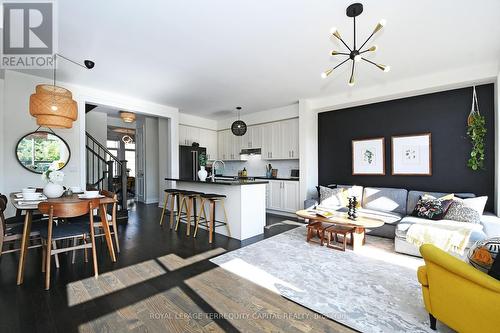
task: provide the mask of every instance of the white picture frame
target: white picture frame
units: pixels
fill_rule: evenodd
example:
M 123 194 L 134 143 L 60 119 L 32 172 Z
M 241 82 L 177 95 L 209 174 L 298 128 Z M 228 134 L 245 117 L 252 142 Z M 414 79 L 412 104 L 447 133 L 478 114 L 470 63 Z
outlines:
M 385 139 L 381 137 L 379 138 L 372 138 L 368 139 L 352 140 L 352 175 L 385 175 Z
M 432 176 L 432 152 L 431 133 L 425 133 L 425 134 L 394 136 L 391 139 L 392 165 L 392 175 L 417 176 Z

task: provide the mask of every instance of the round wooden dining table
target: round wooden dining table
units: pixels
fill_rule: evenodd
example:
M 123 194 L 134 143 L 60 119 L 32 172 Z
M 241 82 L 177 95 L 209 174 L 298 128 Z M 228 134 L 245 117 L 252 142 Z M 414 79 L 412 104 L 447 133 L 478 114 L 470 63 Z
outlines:
M 24 222 L 23 231 L 21 242 L 20 258 L 18 266 L 17 285 L 19 285 L 23 283 L 25 264 L 28 253 L 29 240 L 30 236 L 33 212 L 37 211 L 39 201 L 33 201 L 33 203 L 26 201 L 21 201 L 15 196 L 20 192 L 10 193 L 10 201 L 17 210 L 26 211 Z M 108 223 L 102 223 L 102 225 L 109 253 L 112 261 L 116 263 L 116 258 L 113 246 L 110 229 Z M 107 197 L 99 197 L 99 212 L 101 221 L 107 221 L 107 217 L 106 208 L 108 204 L 112 204 L 116 202 L 115 199 Z M 69 196 L 64 196 L 60 198 L 41 200 L 45 202 L 69 203 L 77 201 L 88 200 L 79 198 L 76 194 Z

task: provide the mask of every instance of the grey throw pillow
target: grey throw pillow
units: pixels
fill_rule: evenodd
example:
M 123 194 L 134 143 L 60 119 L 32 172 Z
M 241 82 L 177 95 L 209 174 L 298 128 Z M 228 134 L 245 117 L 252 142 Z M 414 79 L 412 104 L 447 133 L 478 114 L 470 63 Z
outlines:
M 444 219 L 449 220 L 460 222 L 474 223 L 479 224 L 481 217 L 479 213 L 474 209 L 466 205 L 463 200 L 455 199 L 450 206 L 444 218 Z
M 320 205 L 326 207 L 334 207 L 345 206 L 345 196 L 344 192 L 345 190 L 341 188 L 330 188 L 322 186 L 319 187 L 320 197 Z

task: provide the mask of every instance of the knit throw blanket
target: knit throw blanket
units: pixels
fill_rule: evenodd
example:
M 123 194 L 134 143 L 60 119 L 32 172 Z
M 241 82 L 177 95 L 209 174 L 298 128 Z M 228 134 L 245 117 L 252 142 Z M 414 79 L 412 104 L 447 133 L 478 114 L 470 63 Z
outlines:
M 420 246 L 427 243 L 432 244 L 448 252 L 454 252 L 462 256 L 469 242 L 470 235 L 474 229 L 477 229 L 477 225 L 468 223 L 437 223 L 431 222 L 429 223 L 417 223 L 410 226 L 406 235 L 406 241 L 417 246 Z

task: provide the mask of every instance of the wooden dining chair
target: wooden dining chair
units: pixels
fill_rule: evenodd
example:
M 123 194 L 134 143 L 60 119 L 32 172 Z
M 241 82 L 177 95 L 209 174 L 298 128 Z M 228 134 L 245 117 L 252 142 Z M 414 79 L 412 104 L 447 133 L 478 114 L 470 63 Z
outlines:
M 110 227 L 110 233 L 114 239 L 115 244 L 117 252 L 120 253 L 120 247 L 118 237 L 118 230 L 116 221 L 117 201 L 117 194 L 106 190 L 101 190 L 100 194 L 106 197 L 114 199 L 115 202 L 112 204 L 112 208 L 110 213 L 106 212 L 108 226 Z M 103 237 L 106 235 L 103 231 L 103 225 L 101 220 L 101 216 L 98 214 L 94 214 L 94 227 L 100 229 L 96 234 L 95 232 L 95 237 Z M 88 223 L 88 218 L 84 217 L 79 217 L 81 218 L 73 219 L 73 222 Z
M 8 202 L 5 196 L 0 194 L 0 256 L 7 253 L 20 251 L 20 241 L 22 239 L 24 224 L 24 222 L 20 223 L 12 223 L 8 224 L 4 214 Z M 43 226 L 40 222 L 36 223 L 33 223 L 30 234 L 30 244 L 27 249 L 41 247 L 40 230 Z M 4 251 L 4 245 L 10 247 Z M 15 244 L 19 244 L 17 248 Z
M 89 214 L 94 208 L 99 206 L 99 199 L 87 200 L 65 202 L 41 202 L 38 206 L 39 212 L 49 215 L 48 228 L 40 230 L 43 246 L 43 257 L 42 268 L 45 272 L 45 289 L 49 290 L 50 284 L 51 256 L 57 254 L 74 250 L 92 248 L 94 275 L 98 277 L 98 271 L 94 233 L 94 225 L 93 214 Z M 52 245 L 53 241 L 69 239 L 73 239 L 76 237 L 83 239 L 83 244 L 64 247 L 53 249 Z M 89 217 L 89 225 L 78 223 L 61 223 L 54 228 L 54 218 L 68 219 L 88 215 Z M 88 235 L 90 239 L 90 243 L 87 242 Z
M 120 253 L 120 249 L 118 237 L 118 231 L 116 219 L 117 205 L 117 194 L 106 190 L 101 190 L 100 194 L 106 197 L 114 199 L 114 203 L 112 204 L 111 215 L 107 214 L 106 215 L 108 218 L 108 224 L 111 228 L 111 234 L 114 239 L 116 247 L 118 253 Z M 102 224 L 100 216 L 95 224 L 96 227 L 102 228 Z M 95 235 L 101 237 L 105 236 L 104 232 Z

